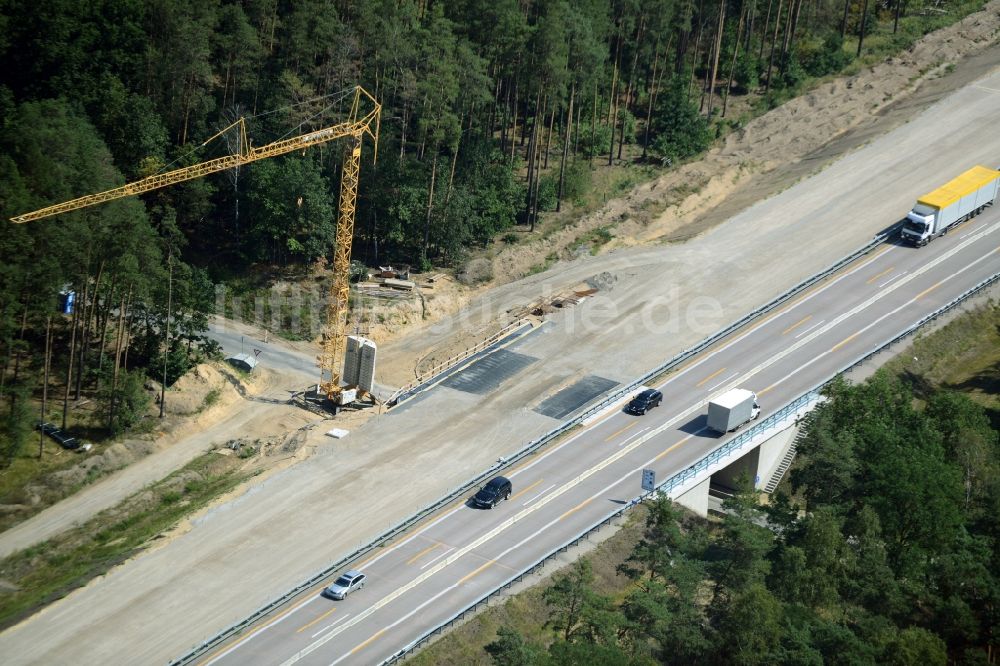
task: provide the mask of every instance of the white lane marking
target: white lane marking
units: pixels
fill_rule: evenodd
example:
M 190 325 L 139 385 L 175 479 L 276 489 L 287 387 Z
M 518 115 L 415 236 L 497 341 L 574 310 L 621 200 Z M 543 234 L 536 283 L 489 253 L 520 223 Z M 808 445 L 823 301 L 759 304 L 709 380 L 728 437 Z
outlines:
M 794 337 L 793 339 L 797 339 L 803 335 L 804 335 L 811 331 L 817 327 L 823 324 L 826 320 L 820 320 L 813 325 L 807 328 Z
M 383 631 L 391 629 L 405 622 L 429 605 L 460 586 L 461 578 L 430 598 L 405 615 L 385 627 Z M 560 514 L 560 516 L 552 520 L 525 538 L 490 559 L 496 561 L 534 539 L 560 521 L 564 514 Z M 638 467 L 628 472 L 589 497 L 585 501 L 590 502 L 604 494 L 634 475 L 638 471 L 654 463 L 662 454 L 656 456 Z M 350 656 L 358 646 L 354 646 L 351 650 L 329 664 L 334 666 Z M 694 433 L 695 436 L 710 430 L 706 427 Z
M 888 280 L 878 285 L 878 288 L 882 288 L 893 281 L 905 275 L 909 271 L 902 271 L 902 272 L 894 276 Z
M 738 376 L 739 372 L 736 372 L 731 375 L 717 384 L 707 389 L 707 393 L 712 393 L 716 389 L 721 386 L 725 384 L 733 378 Z
M 201 666 L 210 666 L 246 643 L 251 639 L 256 637 L 265 630 L 271 627 L 279 624 L 290 617 L 296 612 L 321 597 L 318 593 L 311 598 L 290 612 L 271 623 L 263 625 L 258 629 L 252 632 L 245 638 L 238 641 L 223 652 L 215 656 L 210 660 Z
M 463 509 L 465 504 L 461 504 L 424 527 L 418 532 L 405 539 L 397 544 L 392 545 L 376 557 L 363 564 L 367 568 L 408 543 L 428 530 L 447 518 L 454 513 Z M 513 478 L 522 473 L 530 469 L 552 454 L 560 450 L 585 434 L 589 433 L 589 429 L 585 428 L 557 446 L 550 449 L 525 466 L 509 474 L 507 478 Z
M 828 350 L 816 356 L 804 364 L 799 366 L 783 377 L 772 383 L 767 389 L 774 388 L 790 378 L 802 370 L 816 362 L 832 352 Z
M 402 541 L 397 544 L 393 544 L 378 556 L 364 563 L 366 568 L 374 564 L 384 557 L 392 553 L 427 531 L 453 514 L 465 508 L 463 503 L 422 528 L 421 530 Z M 585 429 L 571 437 L 559 445 L 545 452 L 529 464 L 509 474 L 507 478 L 512 478 L 529 469 L 549 456 L 577 439 L 589 431 Z
M 556 487 L 556 484 L 552 484 L 551 486 L 545 489 L 537 494 L 527 501 L 522 504 L 522 506 L 526 506 L 540 497 L 546 493 L 550 490 Z
M 509 478 L 513 478 L 519 474 L 523 473 L 549 456 L 589 432 L 589 429 L 585 428 L 562 443 L 555 447 L 545 452 L 536 459 L 527 465 L 507 475 Z
M 664 431 L 704 406 L 708 399 L 698 402 L 648 433 L 573 479 L 532 507 L 526 508 L 460 549 L 431 569 L 388 595 L 325 637 L 304 648 L 284 662 L 282 666 L 289 666 L 328 642 L 351 626 L 356 624 L 479 546 L 496 536 L 518 521 L 561 495 L 596 473 L 615 462 L 656 435 Z M 840 315 L 825 326 L 744 374 L 733 386 L 738 385 L 791 354 L 845 320 L 866 309 L 874 303 L 950 258 L 976 241 L 1000 227 L 996 226 L 987 229 L 930 261 L 904 279 L 885 289 L 849 311 Z M 861 265 L 830 283 L 827 287 L 860 269 Z M 995 251 L 991 252 L 968 265 L 964 270 L 992 255 Z M 823 291 L 825 287 L 801 301 L 797 305 Z M 584 433 L 582 432 L 565 442 L 573 441 Z M 735 340 L 722 349 L 737 342 Z M 748 333 L 737 339 L 743 339 Z
M 767 324 L 771 323 L 822 293 L 839 282 L 873 263 L 873 261 L 864 261 L 858 266 L 829 282 L 820 288 L 776 315 L 765 323 L 742 334 L 720 348 L 709 353 L 693 364 L 673 375 L 657 388 L 661 388 L 671 381 L 679 377 L 732 346 L 741 341 L 748 336 L 765 328 Z M 897 248 L 893 246 L 879 255 L 875 259 L 886 256 Z
M 444 595 L 454 589 L 458 587 L 459 583 L 457 582 L 444 589 L 416 607 L 416 608 L 399 619 L 383 628 L 380 633 L 383 633 L 407 620 Z M 345 654 L 330 663 L 330 666 L 334 666 L 342 661 L 352 655 L 357 648 L 363 644 L 359 644 Z
M 339 626 L 328 634 L 302 649 L 283 662 L 281 666 L 290 666 L 324 645 L 340 634 L 363 620 L 467 554 L 495 537 L 517 522 L 554 500 L 591 476 L 617 461 L 654 436 L 670 428 L 700 408 L 705 402 L 699 402 L 613 454 L 568 482 L 530 507 L 526 507 L 491 530 L 470 542 L 439 562 L 430 569 L 385 596 L 347 622 Z
M 904 303 L 891 311 L 879 317 L 853 334 L 852 338 L 857 336 L 869 330 L 886 319 L 896 314 L 905 308 L 917 301 L 927 291 L 924 291 Z M 935 286 L 953 278 L 966 271 L 982 261 L 991 257 L 994 252 L 991 252 L 971 262 L 962 268 L 939 281 Z
M 620 447 L 624 445 L 636 437 L 640 436 L 643 433 L 649 430 L 649 426 L 643 428 L 632 435 L 633 436 L 621 441 L 617 446 Z
M 327 631 L 334 627 L 337 624 L 343 621 L 348 618 L 352 614 L 348 613 L 341 617 L 312 635 L 311 637 L 314 638 Z
M 931 270 L 981 238 L 998 229 L 1000 225 L 995 225 L 976 236 L 958 245 L 923 265 L 905 278 L 898 281 L 846 312 L 839 315 L 824 326 L 816 330 L 801 340 L 786 348 L 743 375 L 737 381 L 732 383 L 730 388 L 739 386 L 764 369 L 771 366 L 846 320 L 863 311 L 870 306 L 921 275 Z M 995 249 L 967 265 L 963 270 L 995 254 Z M 938 284 L 952 277 L 941 280 Z
M 961 236 L 960 235 L 960 240 L 965 238 L 970 235 L 977 232 L 982 229 L 985 225 L 981 225 L 972 229 L 967 233 Z
M 374 564 L 386 556 L 405 545 L 447 518 L 466 507 L 463 503 L 447 512 L 435 520 L 423 527 L 418 531 L 409 537 L 398 543 L 392 546 L 382 553 L 374 558 L 363 563 L 366 568 Z
M 442 557 L 443 557 L 453 550 L 454 550 L 454 546 L 449 547 L 444 551 L 430 560 L 419 568 L 422 570 L 428 566 L 429 566 Z

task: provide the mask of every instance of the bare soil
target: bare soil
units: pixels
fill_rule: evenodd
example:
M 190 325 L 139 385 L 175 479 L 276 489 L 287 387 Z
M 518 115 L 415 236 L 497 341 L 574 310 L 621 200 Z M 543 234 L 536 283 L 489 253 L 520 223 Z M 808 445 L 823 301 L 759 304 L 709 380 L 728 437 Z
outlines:
M 637 186 L 589 213 L 569 212 L 547 214 L 534 238 L 510 244 L 498 241 L 483 254 L 471 258 L 457 273 L 482 278 L 467 285 L 457 280 L 420 287 L 412 299 L 387 303 L 371 302 L 361 317 L 377 323 L 369 328 L 376 342 L 396 341 L 395 349 L 380 351 L 379 381 L 398 386 L 410 381 L 425 368 L 453 356 L 499 330 L 511 319 L 507 313 L 457 328 L 449 340 L 421 346 L 422 332 L 447 316 L 459 311 L 485 291 L 520 279 L 562 260 L 571 261 L 582 253 L 599 254 L 623 247 L 662 242 L 682 242 L 708 231 L 756 201 L 771 196 L 907 120 L 947 94 L 994 68 L 1000 49 L 1000 0 L 995 0 L 958 23 L 925 36 L 908 51 L 850 76 L 833 77 L 819 82 L 812 90 L 753 120 L 731 133 L 699 160 L 684 164 Z M 596 231 L 610 235 L 608 242 L 592 242 Z
M 440 321 L 466 307 L 476 296 L 529 275 L 559 259 L 570 261 L 581 253 L 602 253 L 625 246 L 680 241 L 699 235 L 742 208 L 818 170 L 834 158 L 905 121 L 948 92 L 958 88 L 996 64 L 1000 29 L 1000 0 L 993 0 L 981 11 L 920 41 L 907 53 L 850 76 L 823 81 L 810 92 L 750 122 L 728 136 L 700 160 L 677 167 L 561 227 L 544 226 L 538 237 L 508 245 L 499 243 L 477 258 L 469 285 L 453 279 L 426 281 L 427 276 L 412 275 L 419 288 L 411 296 L 389 300 L 362 299 L 351 326 L 380 343 L 393 342 L 380 350 L 379 381 L 398 386 L 411 381 L 418 373 L 459 353 L 491 335 L 516 317 L 516 311 L 471 315 L 468 325 L 454 327 L 452 335 L 426 335 Z M 319 419 L 292 407 L 274 405 L 264 409 L 247 398 L 283 389 L 289 382 L 283 374 L 264 370 L 247 379 L 222 366 L 200 366 L 167 392 L 167 416 L 150 436 L 120 441 L 26 488 L 24 500 L 0 507 L 6 525 L 15 524 L 98 477 L 152 454 L 192 444 L 211 426 L 239 419 L 238 428 L 255 433 L 252 439 L 235 438 L 240 446 L 254 448 L 250 463 L 261 469 L 278 469 L 307 455 L 318 446 L 315 430 L 304 438 L 298 430 Z M 338 426 L 354 430 L 370 417 L 374 409 L 338 415 Z M 314 356 L 315 341 L 281 341 L 286 348 Z M 608 238 L 595 242 L 595 230 L 607 230 Z M 205 400 L 212 392 L 219 392 L 211 406 Z M 247 419 L 239 416 L 246 410 L 256 410 Z
M 611 228 L 614 239 L 601 250 L 658 241 L 675 241 L 693 237 L 723 220 L 700 217 L 740 190 L 745 200 L 754 201 L 772 193 L 773 186 L 757 189 L 761 176 L 802 161 L 851 130 L 889 114 L 893 107 L 904 107 L 907 100 L 927 88 L 952 90 L 966 82 L 963 76 L 936 83 L 951 72 L 956 63 L 995 44 L 1000 30 L 1000 3 L 995 0 L 976 13 L 955 24 L 924 37 L 907 52 L 849 77 L 837 77 L 820 83 L 813 90 L 753 120 L 728 136 L 704 157 L 636 187 L 625 196 L 610 201 L 602 208 L 536 243 L 513 246 L 499 252 L 493 262 L 493 274 L 499 283 L 521 278 L 550 253 L 564 253 L 576 239 L 599 227 Z M 824 163 L 811 160 L 809 172 L 817 171 Z M 844 152 L 843 147 L 835 153 L 827 151 L 827 160 Z M 924 95 L 921 106 L 931 103 Z M 878 127 L 879 134 L 888 128 Z

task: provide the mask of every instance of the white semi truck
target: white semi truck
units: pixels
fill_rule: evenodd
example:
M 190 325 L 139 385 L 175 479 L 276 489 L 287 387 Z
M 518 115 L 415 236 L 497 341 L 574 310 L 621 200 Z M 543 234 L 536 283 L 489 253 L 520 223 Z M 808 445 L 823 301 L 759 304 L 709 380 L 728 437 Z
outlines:
M 902 239 L 918 247 L 926 244 L 934 238 L 946 232 L 949 228 L 978 214 L 981 210 L 995 201 L 1000 183 L 1000 171 L 981 166 L 976 166 L 949 182 L 918 199 L 916 204 L 908 214 L 901 232 Z
M 755 393 L 744 389 L 732 389 L 709 401 L 708 406 L 707 426 L 711 429 L 723 434 L 736 429 L 759 416 L 760 410 Z

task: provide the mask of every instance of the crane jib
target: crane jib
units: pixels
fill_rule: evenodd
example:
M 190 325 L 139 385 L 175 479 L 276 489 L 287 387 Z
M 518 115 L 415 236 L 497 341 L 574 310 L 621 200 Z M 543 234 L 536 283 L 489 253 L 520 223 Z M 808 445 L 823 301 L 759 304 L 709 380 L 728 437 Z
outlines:
M 320 363 L 320 375 L 324 391 L 335 403 L 341 393 L 339 367 L 345 346 L 346 317 L 348 306 L 350 251 L 352 242 L 362 137 L 367 133 L 373 140 L 376 157 L 380 122 L 381 104 L 370 94 L 358 85 L 354 91 L 354 99 L 347 121 L 299 136 L 277 141 L 255 148 L 155 175 L 121 186 L 56 204 L 11 218 L 14 223 L 24 223 L 151 191 L 266 158 L 281 155 L 350 135 L 355 143 L 344 158 L 336 236 L 333 284 L 327 310 L 326 331 Z M 359 118 L 362 96 L 371 102 L 371 110 Z M 219 134 L 237 125 L 245 133 L 245 125 L 241 119 Z

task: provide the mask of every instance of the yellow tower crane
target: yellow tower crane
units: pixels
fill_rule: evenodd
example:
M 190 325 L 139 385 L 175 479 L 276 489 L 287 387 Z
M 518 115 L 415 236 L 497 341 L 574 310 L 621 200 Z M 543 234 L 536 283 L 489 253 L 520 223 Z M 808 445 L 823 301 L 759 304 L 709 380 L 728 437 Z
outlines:
M 343 122 L 295 137 L 281 140 L 256 148 L 251 148 L 246 140 L 245 122 L 242 118 L 225 130 L 239 126 L 241 152 L 152 176 L 99 193 L 91 194 L 10 218 L 13 223 L 25 223 L 129 196 L 137 195 L 260 160 L 293 152 L 341 138 L 350 137 L 352 142 L 343 166 L 340 192 L 339 213 L 336 227 L 332 283 L 327 308 L 326 326 L 319 363 L 321 374 L 321 390 L 334 402 L 340 394 L 340 363 L 346 347 L 346 324 L 348 309 L 350 261 L 355 215 L 362 141 L 365 133 L 374 140 L 376 158 L 380 122 L 381 104 L 362 87 L 356 86 L 348 119 Z

